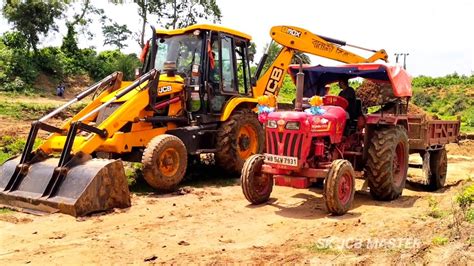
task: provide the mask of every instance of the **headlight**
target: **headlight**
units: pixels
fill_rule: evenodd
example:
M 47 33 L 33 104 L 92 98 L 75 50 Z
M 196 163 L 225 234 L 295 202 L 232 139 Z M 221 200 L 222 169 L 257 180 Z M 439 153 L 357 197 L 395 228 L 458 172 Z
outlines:
M 271 128 L 272 129 L 277 128 L 277 124 L 275 120 L 268 120 L 267 124 L 267 128 Z
M 298 122 L 290 122 L 292 121 L 288 122 L 287 123 L 285 127 L 286 129 L 293 130 L 299 130 L 300 128 L 300 123 Z

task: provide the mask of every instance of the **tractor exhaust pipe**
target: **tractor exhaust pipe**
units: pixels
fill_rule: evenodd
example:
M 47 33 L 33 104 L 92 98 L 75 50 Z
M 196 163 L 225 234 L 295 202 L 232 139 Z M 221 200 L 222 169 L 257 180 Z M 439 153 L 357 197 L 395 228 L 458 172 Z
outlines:
M 304 76 L 302 62 L 301 58 L 299 58 L 296 54 L 295 57 L 299 59 L 299 70 L 297 74 L 296 75 L 296 90 L 295 107 L 295 111 L 303 111 L 302 104 L 303 98 L 304 80 Z

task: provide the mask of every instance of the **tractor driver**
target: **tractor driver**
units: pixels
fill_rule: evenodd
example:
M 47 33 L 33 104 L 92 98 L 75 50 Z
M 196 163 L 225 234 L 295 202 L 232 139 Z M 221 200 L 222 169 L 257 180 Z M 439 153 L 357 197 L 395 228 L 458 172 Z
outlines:
M 340 80 L 338 84 L 341 89 L 342 89 L 340 93 L 339 92 L 339 96 L 345 98 L 348 102 L 347 112 L 349 113 L 350 120 L 358 118 L 357 117 L 356 110 L 356 96 L 354 88 L 350 87 L 348 81 L 348 79 L 342 79 L 344 80 Z

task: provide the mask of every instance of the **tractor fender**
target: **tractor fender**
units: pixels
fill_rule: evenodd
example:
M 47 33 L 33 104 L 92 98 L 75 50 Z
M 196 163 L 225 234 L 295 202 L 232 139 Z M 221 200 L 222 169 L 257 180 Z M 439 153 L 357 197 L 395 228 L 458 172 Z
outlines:
M 366 123 L 368 127 L 376 126 L 392 126 L 399 125 L 404 127 L 407 131 L 409 130 L 408 119 L 406 115 L 387 115 L 375 114 L 371 114 L 366 116 Z
M 257 103 L 257 98 L 243 97 L 234 97 L 227 102 L 224 108 L 224 110 L 221 116 L 220 121 L 227 121 L 231 115 L 234 111 L 235 110 L 242 106 L 244 106 L 250 109 L 256 108 L 255 107 Z

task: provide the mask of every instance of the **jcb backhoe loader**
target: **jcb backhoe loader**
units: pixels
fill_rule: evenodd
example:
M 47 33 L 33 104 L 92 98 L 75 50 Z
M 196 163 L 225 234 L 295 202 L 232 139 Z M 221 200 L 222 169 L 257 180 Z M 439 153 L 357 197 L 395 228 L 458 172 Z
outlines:
M 0 204 L 19 208 L 26 211 L 61 212 L 77 216 L 116 207 L 130 207 L 129 192 L 121 160 L 143 162 L 144 179 L 157 190 L 169 190 L 176 186 L 182 179 L 186 171 L 188 157 L 205 153 L 215 153 L 218 164 L 229 171 L 239 171 L 247 157 L 253 154 L 262 153 L 264 146 L 264 133 L 254 111 L 258 97 L 264 94 L 277 95 L 293 55 L 296 50 L 348 63 L 369 62 L 388 59 L 384 50 L 374 51 L 374 55 L 367 59 L 342 49 L 344 42 L 316 35 L 298 27 L 276 26 L 271 29 L 271 37 L 284 47 L 267 71 L 260 77 L 266 56 L 262 60 L 255 77 L 251 77 L 249 58 L 250 36 L 234 30 L 212 25 L 195 25 L 183 29 L 153 31 L 153 36 L 142 53 L 144 62 L 139 78 L 133 82 L 122 82 L 122 73 L 114 73 L 81 93 L 68 103 L 33 123 L 22 155 L 6 162 L 0 169 Z M 61 127 L 49 126 L 46 121 L 72 104 L 92 94 L 97 95 L 87 106 Z M 45 130 L 52 133 L 37 149 L 33 150 L 33 145 L 39 130 Z

